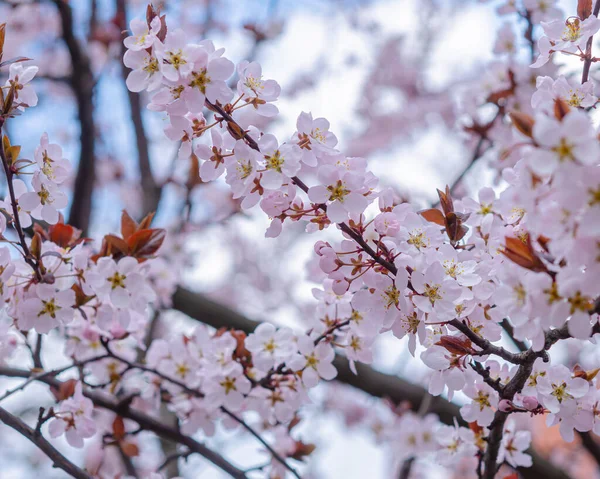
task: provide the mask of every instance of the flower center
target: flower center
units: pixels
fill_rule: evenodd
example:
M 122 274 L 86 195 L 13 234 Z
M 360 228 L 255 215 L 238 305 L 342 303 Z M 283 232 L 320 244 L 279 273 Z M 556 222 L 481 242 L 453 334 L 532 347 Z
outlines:
M 192 88 L 198 88 L 204 95 L 206 92 L 206 86 L 210 83 L 211 79 L 207 74 L 207 69 L 203 69 L 198 72 L 192 72 L 191 77 L 192 78 L 188 85 Z
M 43 309 L 38 313 L 38 317 L 42 316 L 45 314 L 49 315 L 50 317 L 55 318 L 58 311 L 58 310 L 63 309 L 55 303 L 55 299 L 51 298 L 50 300 L 46 301 L 42 301 L 43 305 Z
M 265 155 L 266 163 L 265 165 L 267 169 L 274 170 L 281 173 L 281 168 L 284 163 L 284 159 L 281 155 L 280 151 L 278 149 L 270 156 Z
M 236 391 L 237 389 L 235 384 L 236 382 L 236 378 L 231 378 L 233 377 L 226 376 L 224 380 L 219 383 L 225 390 L 225 394 L 229 394 L 232 391 Z
M 441 285 L 439 284 L 432 284 L 434 285 L 425 284 L 425 287 L 424 296 L 428 297 L 432 305 L 434 305 L 437 300 L 441 300 L 442 298 L 441 294 L 440 293 Z
M 113 275 L 108 278 L 107 279 L 111 285 L 111 287 L 114 291 L 117 287 L 125 288 L 125 282 L 126 276 L 116 271 Z
M 575 158 L 573 152 L 573 145 L 567 142 L 565 138 L 561 138 L 559 144 L 551 149 L 558 155 L 561 162 L 567 160 L 574 161 Z
M 346 188 L 344 183 L 339 179 L 335 185 L 331 185 L 327 187 L 330 193 L 330 201 L 338 201 L 343 202 L 345 197 L 351 192 Z

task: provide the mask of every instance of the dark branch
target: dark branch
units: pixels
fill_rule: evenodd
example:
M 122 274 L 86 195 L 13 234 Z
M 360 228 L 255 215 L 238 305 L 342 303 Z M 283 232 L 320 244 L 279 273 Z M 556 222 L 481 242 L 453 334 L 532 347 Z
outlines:
M 87 473 L 71 462 L 50 444 L 43 436 L 39 434 L 19 418 L 13 415 L 0 406 L 0 421 L 15 430 L 34 444 L 48 456 L 53 463 L 53 467 L 60 468 L 72 477 L 79 479 L 92 479 L 92 476 Z
M 66 0 L 53 0 L 58 10 L 61 19 L 62 29 L 62 36 L 70 55 L 72 66 L 70 85 L 76 98 L 80 128 L 80 141 L 81 145 L 78 169 L 74 185 L 73 196 L 69 219 L 69 224 L 84 231 L 82 236 L 86 236 L 89 228 L 92 209 L 92 198 L 95 176 L 95 127 L 93 98 L 94 80 L 89 57 L 75 36 L 72 7 Z

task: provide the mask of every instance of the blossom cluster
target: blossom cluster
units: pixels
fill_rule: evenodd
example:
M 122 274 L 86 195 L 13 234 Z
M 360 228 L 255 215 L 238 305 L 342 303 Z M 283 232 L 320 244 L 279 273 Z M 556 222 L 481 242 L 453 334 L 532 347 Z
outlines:
M 157 90 L 148 108 L 165 112 L 170 123 L 165 132 L 171 138 L 182 142 L 180 153 L 184 158 L 193 152 L 202 162 L 199 176 L 207 182 L 226 174 L 225 180 L 245 209 L 258 205 L 272 220 L 266 236 L 279 236 L 285 221 L 306 220 L 308 233 L 337 223 L 346 238 L 335 244 L 319 240 L 314 248 L 325 283 L 314 294 L 319 301 L 318 314 L 310 330 L 334 342 L 351 361 L 371 362 L 373 344 L 379 334 L 391 330 L 398 338 L 408 337 L 412 354 L 419 344 L 424 363 L 431 368 L 430 392 L 434 394 L 463 392 L 471 401 L 460 410 L 464 419 L 483 428 L 491 425 L 498 411 L 509 407 L 500 401 L 504 390 L 520 370 L 520 358 L 511 354 L 506 362 L 489 359 L 490 345 L 501 340 L 505 317 L 510 319 L 515 339 L 531 343 L 531 354 L 543 357 L 550 331 L 567 331 L 570 337 L 588 340 L 598 319 L 594 301 L 600 294 L 597 280 L 598 190 L 598 138 L 592 122 L 584 108 L 596 105 L 592 82 L 575 83 L 572 79 L 539 77 L 534 91 L 530 83 L 534 70 L 517 62 L 503 46 L 511 35 L 507 26 L 500 31 L 497 51 L 510 57 L 493 65 L 492 77 L 485 77 L 480 100 L 464 104 L 478 121 L 478 101 L 495 103 L 500 118 L 518 104 L 531 105 L 510 115 L 513 127 L 494 120 L 487 125 L 486 137 L 496 139 L 506 188 L 498 195 L 491 187 L 480 190 L 478 199 L 453 200 L 449 190 L 440 193 L 441 209 L 418 211 L 408 204 L 395 204 L 391 190 L 376 191 L 377 178 L 368 171 L 365 159 L 346 157 L 335 148 L 337 141 L 326 120 L 301 112 L 295 132 L 284 143 L 257 127 L 256 115 L 277 114 L 272 104 L 280 90 L 272 80 L 263 80 L 259 64 L 239 64 L 237 92 L 230 91 L 225 82 L 235 68 L 211 42 L 189 43 L 178 30 L 161 37 L 162 28 L 156 16 L 148 26 L 136 20 L 126 44 L 131 52 L 143 51 L 145 64 L 153 64 L 152 75 L 140 79 L 139 67 L 130 74 L 133 89 Z M 560 422 L 564 437 L 572 438 L 573 429 L 588 430 L 594 426 L 590 418 L 579 423 L 574 412 L 593 414 L 594 377 L 582 379 L 562 366 L 539 362 L 535 363 L 551 381 L 544 380 L 528 394 L 511 398 L 511 411 L 548 412 L 549 423 Z M 552 51 L 575 52 L 597 31 L 595 15 L 582 19 L 557 20 L 543 26 L 552 43 Z M 251 335 L 245 343 L 259 369 L 262 362 L 277 371 L 290 358 L 277 360 L 274 348 L 266 357 L 253 350 L 254 339 Z M 523 6 L 531 22 L 544 22 L 561 11 L 528 4 Z M 558 23 L 578 31 L 559 45 L 552 31 Z M 207 110 L 215 115 L 211 124 L 203 116 Z M 540 48 L 544 57 L 546 37 L 541 37 Z M 522 457 L 516 461 L 523 466 L 530 461 Z
M 65 436 L 71 447 L 82 447 L 86 440 L 104 434 L 125 445 L 126 426 L 112 415 L 106 429 L 88 392 L 96 389 L 118 398 L 127 397 L 139 411 L 157 412 L 163 402 L 177 416 L 182 434 L 213 436 L 217 426 L 250 428 L 243 415 L 257 417 L 261 432 L 274 437 L 268 476 L 279 479 L 291 471 L 286 459 L 302 460 L 313 447 L 294 437 L 298 410 L 311 401 L 310 390 L 336 377 L 335 354 L 343 354 L 356 374 L 356 363 L 372 363 L 377 338 L 387 332 L 407 342 L 409 351 L 428 367 L 429 394 L 466 397 L 459 414 L 470 426 L 443 425 L 434 414 L 388 408 L 373 411 L 366 417 L 378 439 L 392 445 L 397 460 L 431 456 L 449 468 L 465 462 L 480 468 L 494 430 L 501 429 L 501 443 L 487 468 L 506 463 L 513 467 L 530 466 L 530 433 L 509 415 L 546 415 L 548 425 L 558 424 L 564 439 L 573 440 L 575 430 L 600 432 L 597 369 L 570 368 L 554 361 L 547 351 L 556 341 L 573 337 L 583 343 L 597 339 L 600 292 L 600 148 L 597 130 L 588 112 L 598 101 L 588 74 L 593 59 L 587 42 L 600 28 L 600 20 L 590 13 L 565 18 L 552 2 L 525 1 L 503 3 L 499 13 L 525 18 L 532 28 L 541 22 L 540 56 L 531 67 L 518 61 L 511 23 L 500 29 L 494 51 L 502 57 L 478 80 L 460 106 L 473 122 L 464 129 L 491 144 L 487 159 L 498 171 L 504 189 L 481 188 L 477 198 L 455 199 L 449 187 L 439 193 L 439 207 L 420 210 L 407 203 L 399 203 L 391 188 L 377 189 L 378 181 L 363 158 L 348 157 L 337 149 L 337 139 L 326 119 L 300 112 L 295 129 L 283 142 L 261 128 L 263 118 L 275 118 L 280 88 L 276 81 L 263 78 L 260 63 L 243 61 L 236 66 L 209 40 L 192 43 L 182 30 L 167 30 L 165 19 L 149 7 L 147 20 L 132 20 L 123 61 L 131 70 L 126 83 L 131 92 L 150 91 L 149 109 L 166 116 L 165 136 L 179 144 L 179 159 L 199 162 L 199 182 L 224 181 L 244 209 L 259 207 L 271 220 L 265 236 L 278 237 L 286 224 L 303 221 L 308 234 L 336 227 L 342 234 L 337 241 L 324 236 L 315 242 L 312 277 L 321 284 L 312 291 L 318 307 L 305 333 L 264 323 L 248 334 L 236 330 L 196 328 L 192 334 L 178 333 L 144 343 L 152 314 L 159 304 L 168 305 L 176 282 L 170 262 L 157 256 L 166 231 L 150 227 L 152 214 L 138 223 L 123 212 L 120 236 L 107 234 L 98 250 L 74 228 L 63 223 L 58 211 L 68 203 L 62 187 L 71 169 L 60 148 L 43 135 L 32 160 L 20 158 L 20 149 L 3 136 L 0 148 L 10 193 L 1 204 L 0 233 L 16 232 L 19 258 L 13 258 L 8 248 L 0 249 L 0 297 L 12 331 L 47 333 L 58 328 L 66 335 L 65 353 L 82 372 L 70 391 L 59 391 L 56 405 L 48 416 L 51 437 Z M 3 88 L 2 122 L 36 105 L 37 97 L 30 84 L 37 70 L 18 61 L 10 65 L 9 77 Z M 588 65 L 581 80 L 559 76 L 549 60 L 561 53 L 580 57 Z M 19 341 L 13 333 L 0 337 L 0 362 L 10 358 Z M 525 346 L 516 354 L 501 345 L 509 330 L 513 341 Z M 33 225 L 33 239 L 26 240 L 22 229 Z M 227 82 L 235 72 L 235 93 Z M 133 456 L 139 446 L 126 443 Z M 21 177 L 30 174 L 30 187 Z

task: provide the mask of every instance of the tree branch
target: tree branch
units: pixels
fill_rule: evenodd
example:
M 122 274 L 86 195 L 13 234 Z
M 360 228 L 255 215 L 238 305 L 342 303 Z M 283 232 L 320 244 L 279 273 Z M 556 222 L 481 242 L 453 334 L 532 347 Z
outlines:
M 92 208 L 92 199 L 95 177 L 95 127 L 93 97 L 94 80 L 89 58 L 75 36 L 72 7 L 66 0 L 52 0 L 58 10 L 61 19 L 62 29 L 62 36 L 71 57 L 72 71 L 69 82 L 77 101 L 80 130 L 80 141 L 81 145 L 77 175 L 75 181 L 69 220 L 70 225 L 82 230 L 82 235 L 86 237 L 89 227 Z
M 360 390 L 372 396 L 380 398 L 386 398 L 397 404 L 408 401 L 414 410 L 418 407 L 429 393 L 422 387 L 395 376 L 382 373 L 362 363 L 356 363 L 357 375 L 352 372 L 348 361 L 344 356 L 337 354 L 333 363 L 338 371 L 337 381 Z M 198 293 L 179 287 L 173 297 L 173 308 L 192 318 L 215 328 L 228 327 L 243 331 L 249 334 L 261 323 L 250 319 L 237 312 Z M 568 475 L 532 450 L 527 451 L 533 457 L 533 466 L 522 471 L 523 478 L 528 479 L 569 479 Z M 461 418 L 458 406 L 441 397 L 433 397 L 429 412 L 437 414 L 443 423 L 452 425 L 456 418 L 461 424 L 465 424 Z M 562 332 L 555 335 L 560 336 Z
M 235 479 L 247 479 L 245 473 L 233 465 L 221 455 L 189 436 L 183 434 L 173 427 L 169 426 L 146 414 L 130 407 L 129 401 L 119 401 L 99 391 L 84 389 L 83 394 L 93 402 L 95 406 L 110 410 L 118 414 L 124 418 L 133 420 L 143 429 L 153 432 L 159 436 L 187 446 L 192 451 L 201 455 Z M 31 371 L 7 367 L 0 367 L 0 376 L 28 378 L 32 375 Z M 52 376 L 37 377 L 38 381 L 58 389 L 63 382 Z
M 592 54 L 591 56 L 593 41 L 593 36 L 590 36 L 586 44 L 586 50 L 581 82 L 582 84 L 588 81 L 589 77 L 589 73 L 592 61 Z M 598 16 L 600 9 L 600 0 L 596 0 L 593 11 L 592 15 Z
M 19 418 L 13 415 L 0 406 L 0 421 L 15 430 L 34 444 L 48 456 L 53 463 L 53 467 L 62 469 L 71 476 L 78 479 L 92 479 L 92 476 L 87 473 L 71 462 L 48 442 L 42 435 L 38 433 Z

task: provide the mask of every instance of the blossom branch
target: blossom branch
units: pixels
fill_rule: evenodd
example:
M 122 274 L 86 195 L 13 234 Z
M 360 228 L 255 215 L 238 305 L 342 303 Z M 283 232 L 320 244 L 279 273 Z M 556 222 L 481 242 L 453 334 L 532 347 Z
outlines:
M 588 81 L 591 64 L 593 60 L 592 55 L 593 36 L 590 36 L 586 43 L 586 47 L 584 63 L 583 67 L 581 83 L 585 83 Z M 593 11 L 593 15 L 597 17 L 600 11 L 600 0 L 596 0 Z
M 191 437 L 181 433 L 175 428 L 167 425 L 150 416 L 131 407 L 131 401 L 127 399 L 118 401 L 101 392 L 84 389 L 82 394 L 91 400 L 95 406 L 113 411 L 126 419 L 130 419 L 138 424 L 142 430 L 148 430 L 160 436 L 186 446 L 192 451 L 199 454 L 235 479 L 247 479 L 245 473 L 233 465 L 221 455 Z M 33 374 L 28 370 L 6 367 L 0 367 L 0 376 L 28 378 Z M 35 379 L 38 381 L 58 389 L 63 382 L 53 376 L 46 376 Z
M 77 479 L 92 479 L 92 476 L 71 462 L 47 441 L 43 436 L 38 433 L 19 418 L 11 414 L 4 408 L 0 407 L 0 421 L 15 430 L 34 444 L 42 451 L 44 452 L 53 463 L 53 467 L 61 469 L 71 476 Z
M 34 270 L 37 280 L 42 281 L 42 274 L 39 265 L 31 253 L 26 241 L 22 226 L 21 225 L 17 200 L 14 189 L 13 182 L 13 178 L 14 174 L 8 162 L 8 158 L 4 149 L 4 142 L 0 141 L 0 157 L 2 162 L 8 187 L 12 211 L 12 216 L 14 223 L 15 230 L 17 233 L 19 239 L 19 243 L 23 251 L 23 255 L 25 262 Z M 2 127 L 0 127 L 0 140 L 2 139 Z

